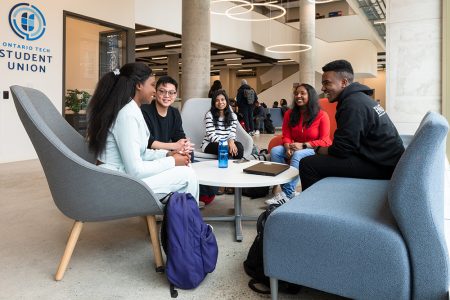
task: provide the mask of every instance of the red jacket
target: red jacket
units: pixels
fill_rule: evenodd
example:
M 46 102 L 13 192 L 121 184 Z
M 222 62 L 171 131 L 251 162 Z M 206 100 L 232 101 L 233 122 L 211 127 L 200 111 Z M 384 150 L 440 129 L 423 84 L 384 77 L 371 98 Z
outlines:
M 283 144 L 296 142 L 301 143 L 307 142 L 313 147 L 321 146 L 322 147 L 327 147 L 332 144 L 329 136 L 330 132 L 330 121 L 327 113 L 322 110 L 320 110 L 318 114 L 310 126 L 308 127 L 303 126 L 303 115 L 301 116 L 298 124 L 294 127 L 289 127 L 289 119 L 293 109 L 289 109 L 284 116 L 282 128 L 282 140 Z

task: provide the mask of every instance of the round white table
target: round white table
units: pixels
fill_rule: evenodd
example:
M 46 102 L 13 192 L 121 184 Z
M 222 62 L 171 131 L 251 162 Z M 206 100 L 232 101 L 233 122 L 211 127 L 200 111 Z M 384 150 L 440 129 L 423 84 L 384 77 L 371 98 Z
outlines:
M 234 199 L 234 216 L 223 216 L 205 217 L 204 220 L 217 221 L 235 221 L 236 241 L 240 242 L 243 238 L 241 221 L 256 220 L 256 216 L 243 216 L 241 210 L 242 187 L 258 187 L 269 186 L 286 183 L 290 181 L 300 174 L 298 170 L 292 166 L 287 170 L 275 176 L 268 176 L 243 173 L 243 169 L 262 161 L 253 160 L 243 163 L 236 163 L 229 159 L 228 168 L 218 168 L 218 160 L 208 160 L 191 164 L 197 175 L 200 184 L 212 186 L 231 187 L 235 188 Z

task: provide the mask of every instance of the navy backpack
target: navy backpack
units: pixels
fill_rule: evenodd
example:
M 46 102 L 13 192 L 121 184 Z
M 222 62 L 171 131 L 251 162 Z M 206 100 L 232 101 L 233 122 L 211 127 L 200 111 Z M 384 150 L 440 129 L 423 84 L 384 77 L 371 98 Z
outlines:
M 201 283 L 208 273 L 214 272 L 218 256 L 218 246 L 211 226 L 204 222 L 195 199 L 190 193 L 181 193 L 175 192 L 168 195 L 168 200 L 160 201 L 165 204 L 164 213 L 164 217 L 161 228 L 161 242 L 167 258 L 165 271 L 170 284 L 170 289 L 172 298 L 176 298 L 178 294 L 174 287 L 185 289 L 191 289 L 196 287 Z

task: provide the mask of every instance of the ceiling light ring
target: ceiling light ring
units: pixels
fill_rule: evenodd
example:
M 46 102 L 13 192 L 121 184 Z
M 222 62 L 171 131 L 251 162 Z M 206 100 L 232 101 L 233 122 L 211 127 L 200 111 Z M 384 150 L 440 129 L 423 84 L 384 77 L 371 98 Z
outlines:
M 304 52 L 312 49 L 312 46 L 307 44 L 303 44 L 298 43 L 294 44 L 277 44 L 269 46 L 265 48 L 265 51 L 273 53 L 279 53 L 283 54 L 296 53 Z M 295 50 L 273 50 L 278 48 L 282 48 L 284 47 L 298 47 L 301 49 Z M 303 48 L 303 49 L 300 48 L 304 47 Z
M 238 6 L 241 7 L 249 6 L 248 10 L 243 12 L 238 12 L 231 15 L 238 15 L 250 12 L 251 11 L 254 9 L 254 4 L 248 1 L 244 0 L 232 0 L 234 2 L 242 3 Z M 213 0 L 210 3 L 211 5 L 216 3 L 227 2 L 231 2 L 231 0 Z M 226 13 L 224 12 L 217 12 L 210 9 L 210 13 L 212 14 L 219 15 L 226 15 Z M 233 8 L 239 5 L 234 5 L 236 6 L 230 7 Z
M 332 2 L 335 0 L 308 0 L 309 2 L 315 4 L 319 4 Z
M 242 21 L 252 22 L 273 20 L 281 17 L 285 15 L 287 10 L 283 7 L 279 5 L 267 3 L 252 3 L 253 6 L 261 6 L 274 8 L 280 10 L 280 14 L 279 15 L 271 16 L 268 18 L 252 19 L 248 19 L 237 17 L 233 14 L 230 12 L 234 9 L 245 6 L 246 5 L 241 4 L 230 8 L 225 11 L 225 15 L 230 18 L 235 20 Z M 246 11 L 245 13 L 246 13 L 250 11 Z

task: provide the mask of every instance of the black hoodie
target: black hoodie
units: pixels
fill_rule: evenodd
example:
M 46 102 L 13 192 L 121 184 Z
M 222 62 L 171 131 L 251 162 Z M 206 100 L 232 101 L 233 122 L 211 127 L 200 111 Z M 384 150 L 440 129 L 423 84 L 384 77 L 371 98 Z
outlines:
M 355 155 L 384 166 L 395 166 L 404 151 L 403 143 L 394 125 L 382 107 L 368 95 L 372 90 L 366 86 L 354 82 L 345 88 L 337 98 L 338 103 L 336 113 L 337 128 L 334 134 L 333 144 L 329 147 L 328 151 L 330 155 L 344 158 Z

